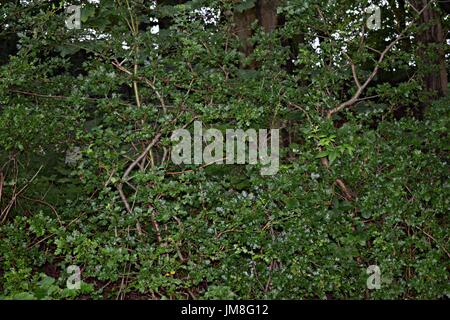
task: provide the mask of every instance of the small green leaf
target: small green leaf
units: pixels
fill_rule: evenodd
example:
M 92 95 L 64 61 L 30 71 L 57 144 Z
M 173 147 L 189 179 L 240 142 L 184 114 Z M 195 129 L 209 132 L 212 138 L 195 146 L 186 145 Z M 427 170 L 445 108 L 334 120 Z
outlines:
M 334 162 L 336 159 L 338 155 L 338 152 L 337 151 L 333 151 L 329 153 L 329 158 L 330 164 Z
M 316 157 L 317 158 L 323 158 L 328 156 L 329 155 L 329 151 L 323 151 L 319 153 Z

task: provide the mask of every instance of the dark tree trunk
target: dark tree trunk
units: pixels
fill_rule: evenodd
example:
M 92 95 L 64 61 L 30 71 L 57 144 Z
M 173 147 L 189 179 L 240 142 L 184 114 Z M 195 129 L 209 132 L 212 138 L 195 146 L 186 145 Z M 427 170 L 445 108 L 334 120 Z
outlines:
M 270 32 L 274 31 L 278 24 L 278 17 L 277 12 L 278 0 L 259 0 L 257 6 L 258 16 L 259 22 L 265 32 Z
M 435 6 L 427 4 L 431 0 L 415 0 L 414 5 L 417 10 L 421 10 L 428 5 L 428 7 L 423 13 L 420 18 L 420 23 L 423 27 L 417 35 L 417 37 L 420 47 L 418 53 L 420 59 L 419 66 L 426 66 L 429 70 L 425 70 L 422 78 L 423 84 L 427 91 L 433 94 L 433 99 L 448 95 L 448 77 L 446 67 L 445 53 L 443 47 L 446 42 L 446 30 L 444 31 L 439 12 Z
M 238 37 L 241 43 L 241 49 L 245 56 L 249 56 L 253 51 L 253 46 L 250 39 L 252 35 L 252 25 L 257 19 L 259 24 L 263 29 L 264 31 L 269 33 L 275 30 L 275 29 L 278 24 L 277 8 L 278 4 L 278 0 L 258 0 L 255 6 L 242 12 L 235 11 L 233 14 L 234 32 Z M 252 68 L 257 68 L 257 63 L 251 63 L 249 67 Z
M 246 56 L 250 55 L 253 51 L 253 47 L 251 43 L 250 39 L 252 35 L 252 29 L 251 25 L 257 18 L 256 12 L 256 8 L 252 8 L 242 12 L 234 12 L 233 16 L 234 30 L 235 33 L 238 37 L 241 43 L 241 47 L 242 51 Z

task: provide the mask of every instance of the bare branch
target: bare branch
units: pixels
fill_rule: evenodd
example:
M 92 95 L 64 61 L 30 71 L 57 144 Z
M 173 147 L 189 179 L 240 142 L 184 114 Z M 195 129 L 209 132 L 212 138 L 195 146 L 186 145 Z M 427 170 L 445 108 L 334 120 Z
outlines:
M 167 110 L 166 106 L 164 100 L 164 99 L 154 84 L 154 80 L 153 82 L 145 77 L 140 76 L 136 78 L 146 83 L 155 93 L 165 113 Z M 115 61 L 111 63 L 118 69 L 127 74 L 131 76 L 135 76 L 135 74 L 123 66 L 116 60 Z
M 416 20 L 409 25 L 382 51 L 375 67 L 372 72 L 366 80 L 362 85 L 357 85 L 357 90 L 355 94 L 348 100 L 342 103 L 335 108 L 328 111 L 327 114 L 327 118 L 330 119 L 334 114 L 339 112 L 348 107 L 353 105 L 357 102 L 361 95 L 371 82 L 378 73 L 381 64 L 384 60 L 388 52 L 402 39 L 403 39 L 407 31 L 414 25 L 417 20 Z M 436 0 L 431 0 L 423 9 L 419 13 L 419 17 L 432 3 Z M 355 78 L 356 70 L 354 64 L 352 64 L 352 71 Z
M 147 146 L 143 152 L 128 166 L 122 178 L 122 180 L 120 184 L 119 184 L 117 188 L 119 192 L 119 194 L 125 206 L 127 211 L 131 214 L 132 210 L 129 204 L 128 200 L 123 191 L 123 183 L 124 183 L 128 182 L 129 176 L 132 171 L 140 162 L 144 158 L 145 158 L 148 153 L 154 145 L 158 142 L 162 135 L 162 132 L 159 132 Z
M 361 85 L 358 78 L 356 70 L 356 66 L 352 59 L 350 57 L 347 53 L 344 53 L 344 54 L 347 58 L 349 61 L 351 65 L 352 72 L 353 78 L 358 89 L 361 88 Z
M 6 207 L 0 214 L 0 223 L 3 223 L 6 219 L 10 211 L 17 199 L 28 187 L 36 178 L 42 169 L 43 167 L 42 165 L 30 180 L 17 192 L 14 190 L 11 199 Z

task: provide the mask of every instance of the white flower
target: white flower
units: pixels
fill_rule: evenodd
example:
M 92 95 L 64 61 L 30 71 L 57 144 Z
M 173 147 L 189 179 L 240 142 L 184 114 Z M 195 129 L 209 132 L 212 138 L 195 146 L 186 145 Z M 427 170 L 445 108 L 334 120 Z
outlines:
M 216 210 L 217 212 L 222 213 L 224 212 L 224 209 L 221 207 L 217 207 Z
M 317 180 L 320 176 L 320 174 L 315 173 L 311 173 L 311 177 L 313 180 Z

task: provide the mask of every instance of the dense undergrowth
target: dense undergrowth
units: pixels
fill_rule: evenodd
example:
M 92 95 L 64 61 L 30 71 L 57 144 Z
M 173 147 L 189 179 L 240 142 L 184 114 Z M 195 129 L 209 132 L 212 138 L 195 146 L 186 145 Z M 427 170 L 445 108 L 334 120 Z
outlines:
M 449 47 L 440 39 L 428 40 L 439 34 L 434 30 L 447 30 L 450 21 L 437 1 L 429 10 L 441 20 L 422 24 L 418 10 L 403 1 L 379 1 L 383 15 L 378 28 L 367 29 L 367 11 L 377 0 L 301 0 L 271 1 L 254 0 L 128 1 L 69 1 L 81 6 L 81 29 L 67 29 L 64 12 L 68 1 L 3 1 L 0 5 L 0 299 L 443 299 L 450 298 L 449 179 L 449 97 L 439 100 L 448 85 L 443 76 L 448 68 Z M 274 176 L 261 176 L 259 165 L 175 165 L 170 156 L 172 131 L 182 128 L 192 131 L 193 121 L 201 121 L 205 129 L 280 129 L 280 168 Z M 380 289 L 367 288 L 369 266 L 378 266 L 381 273 Z M 66 287 L 73 275 L 70 266 L 80 267 L 82 284 L 78 290 Z
M 71 176 L 83 169 L 84 175 L 96 174 L 85 167 L 91 160 L 88 152 L 77 168 L 71 167 L 51 183 L 39 177 L 26 195 L 33 199 L 33 191 L 47 185 L 52 198 L 61 198 L 57 213 L 39 203 L 29 207 L 19 207 L 0 228 L 1 284 L 3 298 L 112 298 L 123 294 L 125 298 L 279 298 L 283 299 L 328 298 L 446 298 L 450 295 L 449 276 L 449 204 L 448 155 L 449 99 L 444 99 L 430 107 L 423 121 L 405 117 L 398 121 L 381 121 L 376 129 L 369 129 L 351 120 L 335 131 L 334 146 L 351 145 L 353 150 L 339 155 L 328 170 L 319 163 L 315 146 L 310 140 L 314 128 L 298 128 L 302 141 L 284 149 L 285 156 L 278 174 L 272 177 L 261 177 L 252 166 L 212 166 L 178 175 L 168 175 L 164 168 L 156 168 L 137 177 L 140 186 L 147 186 L 138 192 L 133 214 L 126 214 L 113 187 L 107 186 L 92 195 L 94 181 L 79 183 Z M 70 265 L 81 266 L 83 282 L 80 291 L 64 289 L 67 278 L 66 268 Z M 379 265 L 382 277 L 381 289 L 370 291 L 366 286 L 368 265 Z M 335 184 L 336 177 L 343 179 L 354 193 L 354 200 L 349 202 Z M 152 211 L 146 204 L 152 203 L 158 213 L 156 220 L 160 227 L 159 242 L 152 226 Z M 134 230 L 139 220 L 145 234 L 139 237 Z

